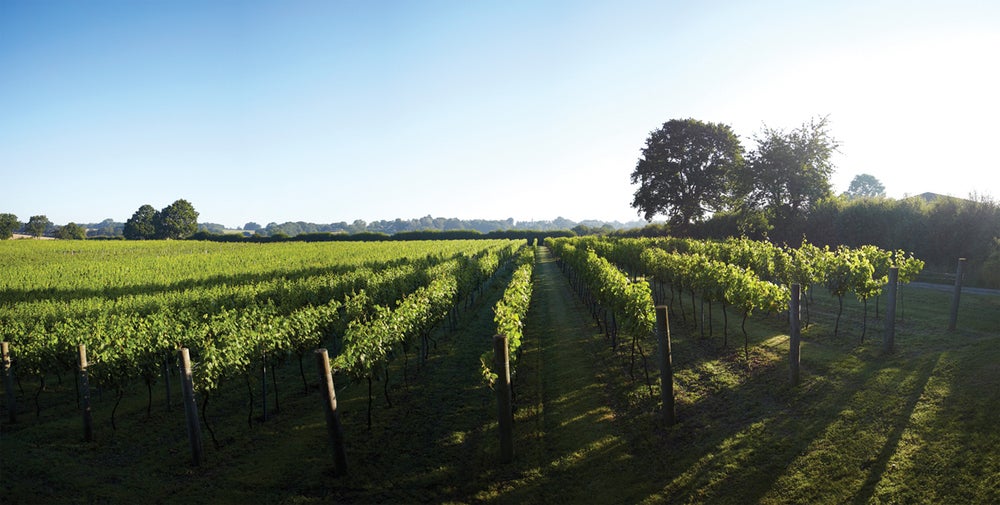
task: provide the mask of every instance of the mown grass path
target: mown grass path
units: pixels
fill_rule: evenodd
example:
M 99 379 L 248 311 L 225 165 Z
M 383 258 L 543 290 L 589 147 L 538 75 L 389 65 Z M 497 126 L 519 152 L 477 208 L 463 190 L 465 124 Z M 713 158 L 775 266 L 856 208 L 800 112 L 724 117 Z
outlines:
M 515 475 L 508 475 L 509 481 L 502 482 L 496 498 L 505 503 L 623 503 L 637 501 L 628 492 L 637 488 L 643 473 L 632 465 L 633 459 L 624 438 L 620 434 L 607 392 L 606 344 L 546 248 L 540 248 L 536 266 L 532 305 L 525 328 L 524 353 L 520 360 L 516 384 L 518 409 L 515 426 Z
M 642 469 L 634 467 L 625 437 L 621 435 L 608 388 L 614 361 L 603 338 L 546 248 L 540 248 L 535 269 L 532 303 L 526 324 L 522 354 L 516 363 L 515 390 L 515 459 L 507 465 L 498 464 L 498 440 L 495 397 L 477 379 L 479 354 L 490 347 L 493 312 L 484 307 L 473 310 L 456 331 L 443 338 L 438 354 L 398 398 L 398 407 L 383 411 L 361 457 L 365 472 L 337 484 L 348 484 L 332 494 L 341 501 L 427 502 L 564 503 L 627 503 L 641 500 L 644 478 Z M 491 307 L 502 287 L 495 284 L 482 301 Z

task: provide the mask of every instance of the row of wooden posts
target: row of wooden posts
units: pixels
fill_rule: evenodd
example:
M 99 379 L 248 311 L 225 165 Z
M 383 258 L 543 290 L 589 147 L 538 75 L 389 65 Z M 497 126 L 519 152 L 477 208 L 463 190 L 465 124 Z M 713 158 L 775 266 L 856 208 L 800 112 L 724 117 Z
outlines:
M 494 364 L 499 376 L 496 387 L 501 462 L 510 462 L 513 457 L 513 445 L 511 395 L 508 356 L 507 337 L 497 334 L 494 338 Z M 670 426 L 676 423 L 675 401 L 670 332 L 669 328 L 668 307 L 664 305 L 655 306 L 655 333 L 657 342 L 661 389 L 661 419 L 665 425 Z M 801 289 L 799 284 L 792 284 L 791 289 L 790 317 L 789 366 L 790 381 L 793 386 L 798 385 L 800 378 L 800 348 L 801 338 L 800 309 Z M 886 323 L 883 342 L 883 350 L 888 353 L 894 349 L 895 315 L 898 281 L 898 269 L 894 267 L 890 269 L 888 281 Z M 959 284 L 955 291 L 960 292 Z
M 319 378 L 322 408 L 325 414 L 328 438 L 333 452 L 334 471 L 335 475 L 342 475 L 347 473 L 347 462 L 343 429 L 338 411 L 336 393 L 327 349 L 321 348 L 315 351 L 316 361 Z M 188 349 L 183 347 L 180 351 L 182 375 L 182 385 L 186 418 L 186 425 L 192 451 L 193 464 L 198 467 L 203 457 L 203 450 L 200 429 L 194 397 L 191 363 Z
M 327 349 L 317 349 L 315 353 L 319 375 L 322 406 L 325 413 L 329 441 L 333 450 L 334 472 L 338 475 L 345 474 L 347 469 L 343 430 L 337 408 L 336 393 Z M 179 349 L 183 402 L 186 420 L 186 428 L 191 448 L 193 465 L 200 466 L 204 456 L 201 430 L 194 393 L 192 365 L 188 348 Z M 84 441 L 93 442 L 93 422 L 90 401 L 89 368 L 85 344 L 79 344 L 78 349 L 78 368 Z M 11 360 L 9 342 L 1 342 L 0 348 L 2 352 L 4 384 L 9 421 L 15 424 L 17 412 L 11 368 Z
M 508 338 L 497 334 L 494 338 L 494 364 L 499 376 L 495 389 L 497 397 L 501 463 L 513 460 L 513 423 L 512 392 L 510 380 Z M 328 435 L 334 458 L 334 472 L 339 475 L 346 473 L 347 465 L 343 430 L 337 408 L 336 394 L 327 349 L 317 349 L 315 353 L 319 376 L 322 405 L 325 413 Z M 667 305 L 655 306 L 655 332 L 657 341 L 661 388 L 662 422 L 669 426 L 675 424 L 674 389 L 669 323 Z M 193 465 L 200 465 L 203 459 L 203 446 L 194 393 L 193 378 L 189 350 L 183 347 L 179 351 L 180 357 L 183 401 L 186 417 L 186 425 L 191 447 Z M 794 283 L 791 287 L 789 359 L 790 382 L 794 386 L 800 382 L 800 286 Z M 86 347 L 82 343 L 78 348 L 82 414 L 83 418 L 84 440 L 93 441 L 93 426 L 91 410 Z M 894 349 L 895 315 L 898 281 L 898 268 L 890 268 L 888 280 L 886 322 L 883 340 L 883 350 L 887 353 Z M 4 381 L 10 423 L 16 422 L 16 406 L 13 391 L 9 343 L 2 342 Z M 959 261 L 949 325 L 949 329 L 954 329 L 956 325 L 964 258 Z

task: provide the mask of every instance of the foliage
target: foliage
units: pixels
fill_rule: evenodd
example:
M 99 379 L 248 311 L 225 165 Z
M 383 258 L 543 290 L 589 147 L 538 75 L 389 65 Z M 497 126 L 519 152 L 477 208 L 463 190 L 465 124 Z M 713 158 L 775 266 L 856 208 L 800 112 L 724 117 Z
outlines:
M 851 293 L 867 308 L 867 300 L 879 294 L 888 281 L 889 267 L 899 267 L 899 283 L 909 283 L 924 268 L 924 262 L 901 250 L 890 251 L 869 245 L 854 249 L 841 246 L 831 252 L 828 246 L 820 248 L 805 240 L 798 249 L 744 238 L 719 241 L 671 237 L 652 239 L 617 239 L 577 238 L 574 243 L 595 250 L 615 263 L 680 291 L 689 291 L 693 302 L 697 292 L 706 303 L 722 302 L 725 315 L 726 305 L 738 307 L 745 319 L 755 311 L 773 313 L 785 311 L 788 307 L 790 285 L 797 282 L 806 292 L 816 285 L 823 285 L 838 299 L 840 307 L 833 333 L 838 333 L 844 297 Z M 862 337 L 868 327 L 863 325 Z
M 407 330 L 398 338 L 410 338 L 440 319 L 446 300 L 467 281 L 482 283 L 517 244 L 513 241 L 476 241 L 314 244 L 272 244 L 258 247 L 202 242 L 88 242 L 69 245 L 59 241 L 20 241 L 0 243 L 6 262 L 0 266 L 0 340 L 9 341 L 18 349 L 19 365 L 27 377 L 72 368 L 72 350 L 82 342 L 93 352 L 94 372 L 99 384 L 115 390 L 139 379 L 179 347 L 189 347 L 197 364 L 196 377 L 198 391 L 211 392 L 228 379 L 245 375 L 268 355 L 281 356 L 313 350 L 324 340 L 333 340 L 342 348 L 346 332 L 351 342 L 363 345 L 365 321 L 386 321 L 390 330 Z M 401 320 L 405 312 L 390 311 L 389 307 L 428 307 Z M 368 372 L 371 353 L 360 366 Z
M 183 199 L 179 199 L 159 212 L 156 224 L 156 234 L 158 238 L 175 239 L 181 239 L 186 238 L 194 234 L 198 228 L 197 223 L 198 213 L 190 203 Z
M 226 232 L 226 229 L 224 225 L 216 223 L 198 223 L 197 227 L 198 231 L 204 231 L 209 233 L 218 234 L 222 234 Z
M 613 349 L 618 349 L 620 328 L 631 335 L 631 369 L 635 363 L 635 350 L 643 354 L 640 340 L 651 336 L 655 321 L 652 293 L 648 283 L 640 281 L 634 282 L 616 266 L 594 250 L 607 244 L 597 237 L 583 237 L 575 239 L 567 238 L 546 239 L 546 244 L 555 253 L 573 285 L 589 307 L 593 318 L 602 322 Z
M 831 195 L 829 179 L 834 170 L 831 158 L 839 144 L 828 131 L 828 118 L 823 116 L 788 132 L 766 127 L 756 138 L 757 148 L 748 155 L 745 169 L 741 170 L 738 180 L 737 198 L 743 203 L 742 210 L 763 209 L 779 224 L 784 220 L 800 216 L 822 199 Z
M 607 225 L 615 229 L 623 229 L 642 224 L 638 221 L 629 223 L 593 221 L 577 222 L 561 217 L 551 220 L 516 221 L 511 218 L 500 220 L 468 219 L 433 217 L 428 215 L 420 218 L 384 220 L 369 222 L 359 220 L 349 223 L 344 221 L 332 223 L 288 222 L 280 223 L 271 222 L 256 231 L 258 235 L 269 236 L 279 233 L 292 237 L 302 234 L 327 234 L 339 237 L 368 233 L 379 234 L 383 236 L 396 236 L 429 232 L 478 234 L 490 238 L 530 238 L 537 236 L 540 240 L 552 235 L 571 236 L 570 230 L 575 227 L 581 225 L 591 228 L 602 228 Z
M 42 236 L 52 224 L 50 220 L 44 215 L 31 216 L 24 229 L 31 235 L 38 237 Z
M 81 445 L 73 379 L 64 373 L 60 386 L 51 375 L 41 396 L 42 416 L 25 415 L 3 433 L 4 498 L 12 503 L 92 501 L 114 503 L 182 501 L 224 503 L 261 501 L 371 503 L 421 502 L 580 503 L 998 503 L 999 497 L 1000 453 L 983 449 L 1000 446 L 994 413 L 1000 406 L 1000 372 L 996 342 L 1000 313 L 997 297 L 964 295 L 961 320 L 971 323 L 959 336 L 943 331 L 950 293 L 908 287 L 905 351 L 884 357 L 875 346 L 828 339 L 822 326 L 806 331 L 802 354 L 803 382 L 797 389 L 787 386 L 786 345 L 787 323 L 774 317 L 752 320 L 754 369 L 751 374 L 734 354 L 694 340 L 684 330 L 672 333 L 679 425 L 666 429 L 656 424 L 656 405 L 644 385 L 628 381 L 609 357 L 583 308 L 565 295 L 563 282 L 542 277 L 539 300 L 563 295 L 551 312 L 566 317 L 531 319 L 532 330 L 546 339 L 528 342 L 521 366 L 531 370 L 519 387 L 516 420 L 517 459 L 506 469 L 496 470 L 490 397 L 477 384 L 479 344 L 492 329 L 488 304 L 473 313 L 478 325 L 449 333 L 442 358 L 406 385 L 392 383 L 404 391 L 368 434 L 362 434 L 364 387 L 337 381 L 337 398 L 345 428 L 352 471 L 328 487 L 330 465 L 323 460 L 324 420 L 314 394 L 281 388 L 282 415 L 248 429 L 244 380 L 233 381 L 213 399 L 208 416 L 229 429 L 222 447 L 209 451 L 205 470 L 186 470 L 188 451 L 179 404 L 168 412 L 159 404 L 146 419 L 144 389 L 127 395 L 117 432 L 112 435 L 106 421 L 109 390 L 93 406 L 98 442 Z M 120 263 L 174 250 L 204 260 L 197 250 L 263 251 L 270 262 L 289 256 L 306 265 L 346 244 L 274 244 L 263 246 L 180 242 L 122 243 L 101 251 Z M 106 244 L 25 241 L 33 244 L 0 244 L 4 259 L 40 253 L 49 263 L 73 250 L 94 257 Z M 19 367 L 25 390 L 22 412 L 33 410 L 31 375 Z M 53 277 L 55 300 L 74 294 L 67 279 Z M 836 312 L 836 299 L 817 295 L 817 309 L 824 313 Z M 266 276 L 252 255 L 240 256 L 255 279 Z M 279 383 L 297 376 L 296 366 L 278 367 Z M 152 285 L 174 285 L 172 280 L 157 278 Z
M 126 239 L 135 240 L 143 240 L 156 238 L 156 226 L 159 219 L 159 213 L 152 205 L 144 204 L 126 222 L 123 229 L 123 234 Z
M 967 268 L 969 282 L 989 287 L 1000 288 L 1000 282 L 990 280 L 991 271 L 985 264 L 993 249 L 994 238 L 1000 237 L 1000 206 L 993 199 L 973 196 L 968 199 L 941 197 L 914 197 L 903 199 L 848 199 L 841 197 L 832 197 L 818 202 L 806 214 L 767 231 L 767 239 L 777 244 L 786 243 L 795 247 L 806 238 L 810 243 L 833 248 L 842 245 L 855 248 L 868 244 L 887 250 L 906 250 L 926 262 L 928 270 L 953 273 L 957 259 L 963 257 L 968 259 Z M 744 235 L 729 215 L 722 214 L 697 225 L 691 232 L 691 236 L 703 239 Z
M 743 164 L 742 148 L 738 139 L 728 125 L 704 122 L 692 119 L 676 120 L 665 122 L 662 127 L 650 133 L 640 159 L 631 175 L 632 184 L 640 183 L 631 205 L 642 213 L 647 222 L 660 213 L 666 215 L 673 226 L 681 228 L 704 217 L 706 213 L 724 209 L 728 191 L 727 182 L 731 173 Z
M 93 237 L 105 237 L 109 238 L 114 237 L 123 237 L 124 223 L 116 222 L 112 218 L 108 218 L 98 223 L 81 224 L 88 229 L 88 236 Z
M 859 174 L 853 178 L 845 195 L 849 199 L 886 197 L 885 187 L 877 178 L 869 174 Z
M 147 204 L 141 206 L 125 224 L 123 230 L 124 238 L 132 240 L 165 239 L 180 239 L 189 238 L 197 232 L 199 227 L 197 220 L 199 214 L 189 202 L 180 198 L 160 211 Z M 211 230 L 221 231 L 221 225 L 212 225 L 207 225 Z
M 21 227 L 21 223 L 18 220 L 16 215 L 8 213 L 0 213 L 0 240 L 12 238 L 13 233 Z
M 995 286 L 1000 286 L 1000 238 L 994 238 L 990 254 L 989 255 L 983 265 L 983 279 L 988 285 Z
M 81 240 L 86 239 L 86 228 L 71 222 L 66 225 L 57 228 L 55 232 L 55 237 L 59 239 L 72 240 Z
M 494 307 L 494 321 L 496 325 L 496 334 L 506 336 L 508 340 L 509 362 L 512 373 L 518 358 L 522 342 L 524 325 L 532 295 L 532 281 L 535 255 L 533 247 L 524 246 L 516 260 L 516 267 L 510 281 L 501 298 Z M 491 386 L 498 376 L 494 368 L 493 350 L 484 353 L 480 359 L 483 369 L 483 377 Z

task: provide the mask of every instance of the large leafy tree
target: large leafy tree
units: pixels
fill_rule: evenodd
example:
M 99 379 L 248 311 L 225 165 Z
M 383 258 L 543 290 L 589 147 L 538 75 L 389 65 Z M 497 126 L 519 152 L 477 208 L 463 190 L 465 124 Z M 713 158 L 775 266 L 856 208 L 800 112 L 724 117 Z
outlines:
M 12 237 L 14 231 L 18 230 L 21 226 L 21 224 L 18 220 L 16 215 L 8 213 L 0 213 L 0 239 L 7 239 Z
M 675 120 L 664 123 L 662 127 L 650 133 L 635 169 L 630 176 L 632 184 L 640 183 L 631 206 L 639 211 L 648 222 L 657 214 L 666 215 L 673 228 L 682 230 L 689 224 L 701 219 L 708 213 L 726 208 L 730 174 L 743 164 L 743 148 L 729 125 L 704 122 L 693 119 Z
M 126 239 L 135 240 L 154 239 L 157 235 L 156 226 L 159 219 L 159 213 L 155 208 L 147 204 L 141 206 L 125 224 L 123 230 L 123 234 Z
M 869 174 L 858 174 L 852 180 L 847 191 L 844 195 L 851 199 L 862 198 L 868 198 L 885 197 L 885 187 L 877 178 Z
M 81 240 L 86 239 L 86 228 L 73 222 L 68 223 L 68 224 L 56 229 L 55 235 L 57 239 L 72 240 Z
M 800 127 L 787 132 L 782 130 L 765 127 L 756 138 L 757 148 L 748 155 L 746 169 L 742 170 L 739 178 L 740 196 L 745 210 L 764 210 L 772 218 L 782 220 L 800 216 L 817 202 L 833 194 L 829 179 L 835 169 L 831 159 L 839 144 L 828 132 L 828 117 L 823 117 L 804 124 Z
M 26 231 L 30 234 L 36 237 L 41 237 L 52 224 L 50 220 L 44 215 L 30 216 L 28 223 L 25 226 Z
M 176 239 L 182 239 L 190 236 L 197 232 L 197 219 L 199 214 L 189 202 L 183 199 L 179 199 L 170 205 L 160 211 L 156 229 L 156 233 L 159 238 Z

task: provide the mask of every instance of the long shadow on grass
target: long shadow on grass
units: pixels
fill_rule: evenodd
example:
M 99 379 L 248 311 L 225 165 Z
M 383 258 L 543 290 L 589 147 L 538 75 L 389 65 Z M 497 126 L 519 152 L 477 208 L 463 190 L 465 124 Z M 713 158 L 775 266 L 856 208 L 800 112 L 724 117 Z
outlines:
M 880 502 L 915 503 L 1000 503 L 1000 454 L 988 448 L 1000 447 L 1000 432 L 996 428 L 996 413 L 1000 406 L 1000 369 L 997 365 L 997 341 L 995 337 L 957 350 L 942 353 L 908 424 L 897 428 L 883 452 L 888 458 L 872 469 L 873 485 L 864 487 L 854 499 L 857 504 L 871 497 Z
M 691 406 L 684 414 L 681 424 L 666 432 L 657 445 L 648 450 L 679 454 L 679 459 L 663 461 L 663 477 L 668 483 L 661 492 L 668 501 L 688 500 L 695 496 L 715 502 L 753 503 L 766 495 L 799 458 L 839 420 L 841 409 L 851 405 L 853 397 L 886 364 L 871 360 L 839 380 L 814 383 L 806 390 L 796 390 L 787 385 L 787 371 L 782 361 L 772 365 L 738 388 L 714 394 Z M 932 367 L 919 371 L 924 384 Z M 903 413 L 900 423 L 904 425 L 912 406 Z M 900 374 L 899 381 L 903 382 L 909 374 Z M 918 399 L 922 387 L 912 394 Z M 878 471 L 877 460 L 871 471 Z
M 941 355 L 937 355 L 937 359 L 928 359 L 918 372 L 918 383 L 909 394 L 904 408 L 894 420 L 892 430 L 876 459 L 869 467 L 868 476 L 863 486 L 855 496 L 853 503 L 860 505 L 866 503 L 873 497 L 877 485 L 888 467 L 890 460 L 897 450 L 900 440 L 929 381 L 935 368 L 941 360 Z
M 621 436 L 605 389 L 607 368 L 599 355 L 605 344 L 600 332 L 591 326 L 591 319 L 584 308 L 573 295 L 566 281 L 544 248 L 536 268 L 537 274 L 525 334 L 525 353 L 520 366 L 526 379 L 522 404 L 527 411 L 515 426 L 515 462 L 496 473 L 497 483 L 489 498 L 502 503 L 588 503 L 633 502 L 652 481 L 639 482 L 636 476 L 641 472 L 631 464 L 626 438 Z
M 437 343 L 426 362 L 418 365 L 414 356 L 410 355 L 407 382 L 402 384 L 402 359 L 393 360 L 391 395 L 392 407 L 387 406 L 383 393 L 383 384 L 376 384 L 372 430 L 366 430 L 367 383 L 355 384 L 347 394 L 342 416 L 348 438 L 349 476 L 330 481 L 330 497 L 339 503 L 400 503 L 468 501 L 478 491 L 477 484 L 491 454 L 483 449 L 491 445 L 491 423 L 496 415 L 491 393 L 481 380 L 479 356 L 492 347 L 492 307 L 500 297 L 505 283 L 493 281 L 470 308 L 463 311 L 457 329 L 441 328 L 436 332 Z

